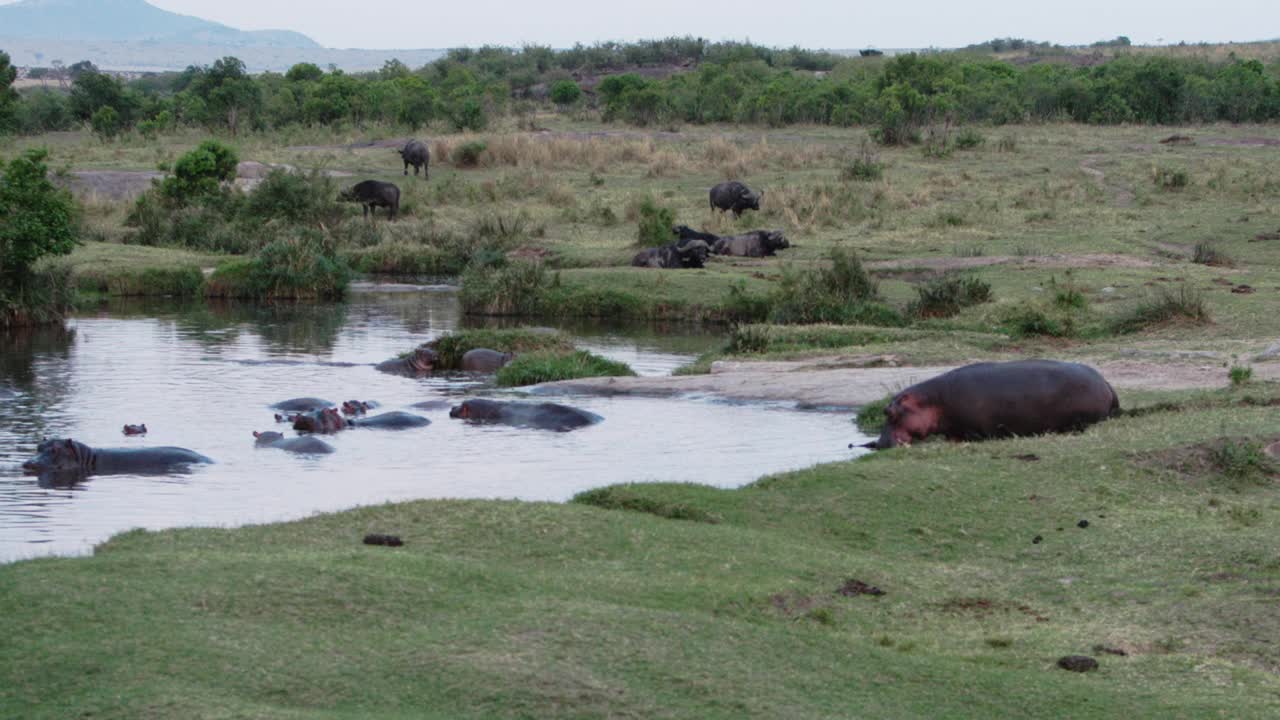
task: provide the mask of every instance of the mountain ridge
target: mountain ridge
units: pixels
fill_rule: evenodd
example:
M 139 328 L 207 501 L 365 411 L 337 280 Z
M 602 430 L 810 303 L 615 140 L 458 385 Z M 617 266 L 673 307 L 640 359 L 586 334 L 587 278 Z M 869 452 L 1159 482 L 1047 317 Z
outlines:
M 143 0 L 22 0 L 16 3 L 0 5 L 0 34 L 14 38 L 112 42 L 138 42 L 221 46 L 231 48 L 250 47 L 320 49 L 321 45 L 304 34 L 287 30 L 246 31 L 204 19 L 163 10 Z

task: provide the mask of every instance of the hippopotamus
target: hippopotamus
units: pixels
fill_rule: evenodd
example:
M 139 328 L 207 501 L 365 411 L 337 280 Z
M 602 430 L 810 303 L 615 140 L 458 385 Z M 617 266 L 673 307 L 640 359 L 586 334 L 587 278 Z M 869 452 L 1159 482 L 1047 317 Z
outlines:
M 433 373 L 439 362 L 439 356 L 433 348 L 425 345 L 417 348 L 405 355 L 380 363 L 376 366 L 377 370 L 393 374 L 414 377 Z
M 348 400 L 343 402 L 341 406 L 342 413 L 345 415 L 352 415 L 357 416 L 366 414 L 368 410 L 378 407 L 378 403 L 371 401 Z
M 461 359 L 461 370 L 471 372 L 495 372 L 508 363 L 514 358 L 514 354 L 509 352 L 500 352 L 486 348 L 475 348 L 464 353 Z
M 432 400 L 415 403 L 409 406 L 411 408 L 423 410 L 439 410 L 451 408 L 451 404 L 449 400 L 437 399 L 439 400 Z
M 350 422 L 335 408 L 327 408 L 299 414 L 293 417 L 293 429 L 302 432 L 330 434 L 346 428 Z
M 286 439 L 281 433 L 272 431 L 264 432 L 253 432 L 255 439 L 255 447 L 262 448 L 275 448 L 299 454 L 329 454 L 334 452 L 334 448 L 320 439 L 313 436 L 305 436 Z
M 865 445 L 879 450 L 907 444 L 934 434 L 943 434 L 950 440 L 975 440 L 1081 430 L 1118 412 L 1119 404 L 1115 391 L 1095 369 L 1081 364 L 1047 360 L 1027 360 L 1001 363 L 984 362 L 958 368 L 899 392 L 885 409 L 886 422 L 879 439 Z
M 288 399 L 274 404 L 269 408 L 289 413 L 298 412 L 308 412 L 329 407 L 333 407 L 334 403 L 326 400 L 310 397 Z
M 414 428 L 429 425 L 431 421 L 424 417 L 401 411 L 393 411 L 365 418 L 346 420 L 347 424 L 352 427 L 361 427 L 396 430 Z
M 520 427 L 528 427 L 558 431 L 568 431 L 600 422 L 603 418 L 599 415 L 575 408 L 553 403 L 527 403 L 471 399 L 450 410 L 450 417 L 462 419 L 479 424 L 505 424 Z
M 37 446 L 37 455 L 23 464 L 24 471 L 28 474 L 59 473 L 73 473 L 81 475 L 106 474 L 164 474 L 187 465 L 213 463 L 211 459 L 188 449 L 175 447 L 133 448 L 93 448 L 72 439 L 45 439 Z
M 400 190 L 395 184 L 374 180 L 367 180 L 358 183 L 340 192 L 337 200 L 349 202 L 358 202 L 362 204 L 365 218 L 377 207 L 384 207 L 388 209 L 389 219 L 394 220 L 398 211 L 400 198 Z
M 754 193 L 743 183 L 736 181 L 730 181 L 715 185 L 709 192 L 710 207 L 714 210 L 731 211 L 736 218 L 745 210 L 749 209 L 758 211 L 763 192 Z
M 128 424 L 124 425 L 122 431 L 124 435 L 129 436 L 143 435 L 147 434 L 147 429 L 145 423 L 134 425 Z
M 429 165 L 430 153 L 427 144 L 412 138 L 402 149 L 396 150 L 401 156 L 404 163 L 404 175 L 408 176 L 408 168 L 412 165 L 417 176 L 421 168 L 424 181 L 429 178 Z

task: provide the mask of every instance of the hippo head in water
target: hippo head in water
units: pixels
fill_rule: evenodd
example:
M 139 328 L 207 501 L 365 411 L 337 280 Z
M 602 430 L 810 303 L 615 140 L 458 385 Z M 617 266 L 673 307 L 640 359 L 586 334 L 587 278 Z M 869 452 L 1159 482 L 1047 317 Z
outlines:
M 253 435 L 256 438 L 255 445 L 260 447 L 274 444 L 284 440 L 284 434 L 273 431 L 259 432 L 254 430 Z
M 433 348 L 425 346 L 420 346 L 404 358 L 407 365 L 414 371 L 420 373 L 432 373 L 440 361 L 439 355 Z
M 32 474 L 80 471 L 85 467 L 91 456 L 91 450 L 82 443 L 68 439 L 47 439 L 38 444 L 36 456 L 23 463 L 23 469 L 27 474 Z

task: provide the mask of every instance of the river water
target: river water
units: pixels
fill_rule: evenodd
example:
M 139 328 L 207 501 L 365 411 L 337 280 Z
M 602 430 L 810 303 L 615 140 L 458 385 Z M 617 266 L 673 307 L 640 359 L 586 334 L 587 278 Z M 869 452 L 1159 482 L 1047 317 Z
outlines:
M 475 377 L 410 379 L 379 373 L 371 366 L 464 323 L 450 288 L 399 288 L 365 288 L 345 304 L 261 306 L 156 301 L 114 304 L 68 321 L 67 327 L 0 334 L 0 562 L 49 554 L 84 554 L 115 533 L 137 527 L 228 526 L 285 520 L 372 503 L 422 498 L 508 498 L 563 502 L 582 490 L 622 482 L 693 482 L 735 488 L 771 473 L 852 457 L 849 442 L 862 442 L 847 414 L 803 412 L 782 405 L 730 403 L 703 398 L 666 399 L 581 397 L 557 399 L 604 416 L 600 424 L 568 433 L 470 425 L 449 418 L 447 407 L 419 412 L 433 421 L 428 427 L 400 432 L 354 429 L 325 438 L 337 452 L 316 458 L 254 447 L 253 430 L 291 430 L 274 424 L 270 403 L 293 397 L 379 400 L 383 412 L 430 400 L 513 396 Z M 43 437 L 72 437 L 95 447 L 181 446 L 205 454 L 217 462 L 169 476 L 96 475 L 68 488 L 23 475 L 20 466 Z M 722 341 L 718 335 L 687 327 L 611 327 L 587 324 L 564 326 L 580 346 L 629 363 L 641 375 L 664 375 Z M 124 438 L 121 427 L 145 422 L 149 435 Z

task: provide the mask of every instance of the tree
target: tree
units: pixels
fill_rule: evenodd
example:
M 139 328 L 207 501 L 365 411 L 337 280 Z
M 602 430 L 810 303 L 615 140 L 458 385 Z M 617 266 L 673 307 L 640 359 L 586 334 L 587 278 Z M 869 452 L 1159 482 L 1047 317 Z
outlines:
M 90 122 L 93 131 L 104 143 L 113 139 L 121 132 L 121 122 L 120 117 L 113 107 L 108 105 L 100 108 L 92 115 Z
M 16 70 L 11 64 L 9 55 L 0 51 L 0 132 L 13 128 L 12 127 L 19 96 L 12 86 L 16 78 Z
M 49 181 L 45 149 L 31 149 L 9 162 L 0 178 L 0 228 L 0 292 L 5 292 L 21 286 L 36 261 L 45 256 L 69 254 L 76 244 L 75 228 L 76 216 L 75 202 L 68 192 L 58 188 Z
M 237 58 L 228 56 L 203 69 L 191 82 L 190 91 L 202 99 L 205 105 L 205 123 L 212 125 L 224 125 L 234 136 L 246 121 L 254 122 L 263 107 L 260 89 L 251 76 L 247 74 L 244 63 Z
M 309 82 L 318 81 L 324 74 L 322 70 L 316 65 L 311 63 L 299 63 L 292 66 L 286 73 L 285 77 L 288 82 Z
M 199 199 L 215 196 L 219 193 L 221 183 L 235 178 L 238 161 L 237 155 L 233 149 L 215 140 L 206 140 L 195 149 L 185 154 L 176 162 L 171 176 L 165 178 L 161 185 L 161 193 L 174 205 L 184 205 Z

